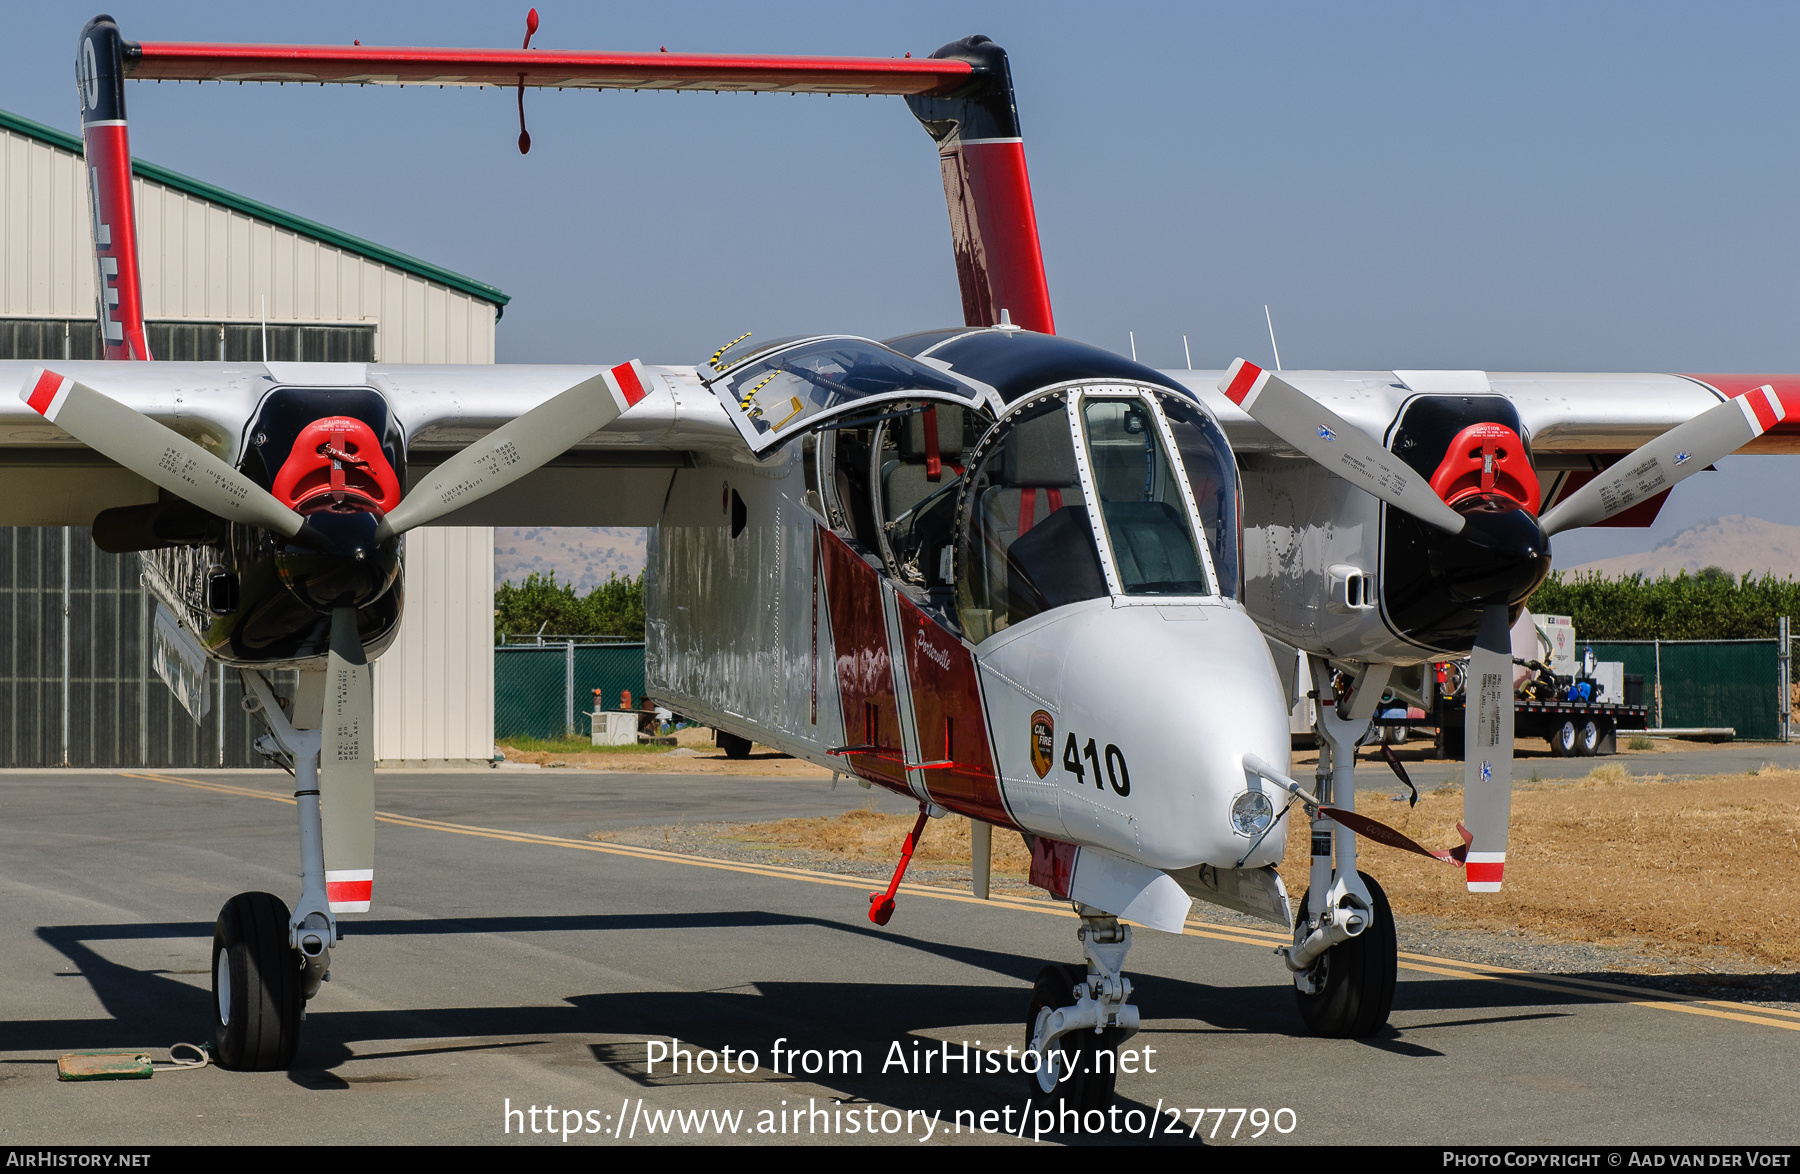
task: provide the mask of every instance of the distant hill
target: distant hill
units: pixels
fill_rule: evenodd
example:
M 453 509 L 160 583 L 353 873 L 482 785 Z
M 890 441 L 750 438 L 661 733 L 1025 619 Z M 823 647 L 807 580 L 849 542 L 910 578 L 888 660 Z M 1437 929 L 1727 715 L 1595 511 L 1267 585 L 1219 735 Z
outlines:
M 1687 571 L 1691 575 L 1708 566 L 1717 566 L 1734 574 L 1773 574 L 1780 577 L 1800 578 L 1800 526 L 1784 525 L 1740 515 L 1707 520 L 1676 535 L 1648 552 L 1599 560 L 1571 568 L 1564 574 L 1596 574 L 1615 579 L 1636 573 L 1651 578 Z
M 523 583 L 530 573 L 547 574 L 554 571 L 559 582 L 570 583 L 583 593 L 604 583 L 611 574 L 634 578 L 645 567 L 647 530 L 643 528 L 606 527 L 495 528 L 495 582 Z

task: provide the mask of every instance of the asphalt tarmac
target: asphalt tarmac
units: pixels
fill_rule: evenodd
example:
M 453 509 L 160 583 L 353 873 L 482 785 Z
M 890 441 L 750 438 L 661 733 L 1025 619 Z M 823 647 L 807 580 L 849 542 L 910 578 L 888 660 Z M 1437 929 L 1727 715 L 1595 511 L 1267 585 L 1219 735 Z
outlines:
M 1079 958 L 1072 917 L 1048 903 L 978 901 L 952 891 L 904 891 L 889 927 L 867 922 L 866 883 L 765 865 L 707 862 L 586 839 L 597 828 L 828 812 L 860 806 L 871 793 L 804 780 L 513 771 L 379 776 L 375 912 L 347 917 L 330 982 L 311 1005 L 295 1069 L 278 1073 L 164 1072 L 145 1082 L 58 1083 L 55 1057 L 78 1049 L 161 1049 L 208 1035 L 211 927 L 220 904 L 235 891 L 297 892 L 291 781 L 269 772 L 118 773 L 0 772 L 0 991 L 0 1144 L 284 1143 L 503 1143 L 560 1146 L 689 1142 L 922 1143 L 1001 1144 L 1145 1142 L 1149 1121 L 1181 1121 L 1169 1144 L 1397 1143 L 1792 1144 L 1798 1135 L 1792 1088 L 1800 1015 L 1608 987 L 1608 975 L 1539 977 L 1411 953 L 1406 940 L 1390 1031 L 1367 1042 L 1307 1037 L 1270 935 L 1197 908 L 1187 936 L 1139 931 L 1127 965 L 1145 1021 L 1111 1119 L 1084 1121 L 1137 1135 L 1071 1133 L 1038 1116 L 1022 1117 L 1025 1076 L 957 1070 L 964 1040 L 972 1060 L 1005 1067 L 1042 962 Z M 673 1038 L 703 1052 L 693 1073 L 648 1061 Z M 755 1052 L 753 1072 L 720 1071 L 725 1047 Z

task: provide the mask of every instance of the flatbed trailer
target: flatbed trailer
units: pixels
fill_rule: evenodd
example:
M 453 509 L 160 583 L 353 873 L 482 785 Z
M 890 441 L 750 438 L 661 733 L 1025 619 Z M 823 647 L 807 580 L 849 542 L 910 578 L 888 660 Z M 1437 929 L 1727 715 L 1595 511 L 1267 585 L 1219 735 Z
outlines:
M 1515 698 L 1515 741 L 1537 736 L 1547 739 L 1553 756 L 1602 756 L 1617 754 L 1617 733 L 1650 729 L 1650 706 L 1592 702 L 1548 701 Z M 1466 714 L 1463 696 L 1437 698 L 1434 707 L 1438 757 L 1463 759 Z

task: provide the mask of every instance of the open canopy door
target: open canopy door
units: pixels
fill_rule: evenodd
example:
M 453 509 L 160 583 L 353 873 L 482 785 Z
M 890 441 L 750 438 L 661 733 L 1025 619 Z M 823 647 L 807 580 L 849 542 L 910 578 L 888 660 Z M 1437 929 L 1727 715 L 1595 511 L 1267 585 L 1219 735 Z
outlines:
M 993 392 L 921 360 L 909 357 L 873 341 L 853 336 L 817 336 L 777 341 L 725 368 L 722 374 L 702 371 L 751 450 L 761 456 L 793 437 L 817 428 L 872 420 L 905 404 L 934 401 L 965 407 L 992 406 Z

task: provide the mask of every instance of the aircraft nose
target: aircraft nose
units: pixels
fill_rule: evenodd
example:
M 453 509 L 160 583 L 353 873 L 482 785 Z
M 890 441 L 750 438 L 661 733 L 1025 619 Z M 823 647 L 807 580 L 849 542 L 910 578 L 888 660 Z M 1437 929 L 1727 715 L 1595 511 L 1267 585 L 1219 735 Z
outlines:
M 1242 764 L 1247 753 L 1284 766 L 1289 760 L 1288 706 L 1266 642 L 1246 613 L 1237 605 L 1100 606 L 1069 619 L 1050 767 L 1043 782 L 1054 783 L 1057 809 L 1069 838 L 1107 848 L 1162 869 L 1184 868 L 1203 863 L 1230 869 L 1244 858 L 1260 828 L 1252 822 L 1248 833 L 1232 827 L 1232 804 L 1247 791 L 1265 791 L 1265 784 L 1248 776 Z M 1285 819 L 1262 839 L 1245 868 L 1279 860 L 1285 844 Z M 1270 789 L 1269 814 L 1281 811 L 1279 797 Z

